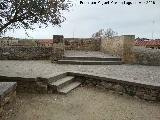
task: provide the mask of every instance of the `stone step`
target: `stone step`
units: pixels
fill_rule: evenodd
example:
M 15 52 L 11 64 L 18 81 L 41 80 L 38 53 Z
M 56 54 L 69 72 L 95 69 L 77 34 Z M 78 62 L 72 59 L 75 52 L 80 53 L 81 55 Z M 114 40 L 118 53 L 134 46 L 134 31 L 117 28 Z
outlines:
M 56 90 L 60 89 L 66 85 L 71 84 L 69 83 L 73 82 L 74 78 L 73 76 L 67 76 L 63 78 L 56 81 L 57 82 L 52 82 L 51 84 Z
M 121 61 L 121 58 L 117 57 L 107 57 L 109 58 L 105 57 L 78 57 L 80 56 L 72 57 L 65 56 L 64 55 L 63 60 L 81 60 L 94 61 Z
M 82 83 L 78 81 L 74 81 L 76 82 L 73 82 L 68 85 L 63 87 L 64 88 L 58 89 L 58 91 L 59 93 L 66 94 L 77 87 Z
M 57 63 L 60 64 L 67 64 L 80 65 L 120 65 L 123 63 L 120 61 L 88 61 L 84 60 L 86 61 L 80 60 L 58 60 Z
M 57 81 L 58 80 L 63 78 L 67 76 L 67 73 L 63 73 L 55 75 L 52 77 L 53 76 L 49 77 L 48 78 L 48 83 L 50 83 L 50 84 Z

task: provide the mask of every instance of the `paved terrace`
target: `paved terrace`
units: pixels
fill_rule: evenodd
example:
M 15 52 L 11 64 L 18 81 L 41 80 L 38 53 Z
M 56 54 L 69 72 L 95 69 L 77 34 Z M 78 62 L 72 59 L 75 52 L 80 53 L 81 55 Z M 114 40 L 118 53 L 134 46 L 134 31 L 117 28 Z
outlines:
M 72 72 L 78 72 L 91 73 L 97 75 L 99 74 L 108 77 L 117 77 L 123 79 L 124 77 L 124 80 L 132 81 L 151 82 L 149 83 L 155 84 L 160 83 L 160 66 L 152 66 L 132 65 L 68 65 L 54 64 L 49 61 L 15 61 L 9 60 L 11 61 L 3 60 L 5 61 L 0 61 L 0 75 L 14 77 L 34 77 L 45 76 L 49 74 L 57 74 L 63 72 L 71 71 Z

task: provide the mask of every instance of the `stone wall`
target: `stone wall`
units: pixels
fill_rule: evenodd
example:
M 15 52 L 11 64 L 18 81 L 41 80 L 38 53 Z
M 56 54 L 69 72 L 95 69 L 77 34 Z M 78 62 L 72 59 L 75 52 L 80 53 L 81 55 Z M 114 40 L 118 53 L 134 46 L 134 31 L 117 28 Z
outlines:
M 137 47 L 133 44 L 135 44 L 135 36 L 133 35 L 124 35 L 122 36 L 118 36 L 111 38 L 101 39 L 101 44 L 100 51 L 102 51 L 102 52 L 116 56 L 120 56 L 121 57 L 123 62 L 126 63 L 133 64 L 150 65 L 160 65 L 160 50 L 158 49 L 153 49 L 142 47 Z
M 63 58 L 64 52 L 65 51 L 64 48 L 65 48 L 63 43 L 61 44 L 62 43 L 58 44 L 54 44 L 54 46 L 52 50 L 52 54 L 50 58 L 52 63 L 56 62 L 58 60 Z
M 54 53 L 54 49 L 55 51 L 54 47 L 35 47 L 31 46 L 33 47 L 29 46 L 10 46 L 6 47 L 0 47 L 0 60 L 48 60 L 54 55 L 51 53 Z M 62 54 L 62 52 L 59 52 L 57 50 L 57 54 L 53 54 L 55 55 L 59 56 L 60 53 Z
M 119 56 L 121 57 L 123 62 L 127 63 L 131 63 L 132 61 L 132 53 L 131 49 L 133 48 L 134 44 L 135 36 L 133 35 L 124 35 L 120 36 L 117 36 L 110 38 L 101 39 L 100 51 L 105 53 L 110 54 L 114 56 Z
M 154 66 L 160 65 L 160 50 L 158 49 L 154 49 L 142 47 L 136 47 L 132 48 L 132 54 L 134 55 L 133 60 L 132 58 L 133 63 L 137 64 L 146 65 L 156 65 Z
M 38 78 L 26 78 L 18 77 L 14 77 L 0 76 L 0 82 L 16 82 L 17 84 L 17 86 L 16 91 L 21 93 L 25 92 L 23 93 L 47 93 L 47 85 L 44 81 L 40 81 L 36 79 Z
M 123 54 L 123 36 L 116 36 L 112 38 L 104 38 L 106 39 L 102 38 L 101 41 L 101 49 L 99 49 L 103 52 L 108 54 L 108 53 L 112 55 L 118 56 L 122 56 Z
M 82 73 L 76 72 L 68 72 L 67 75 L 71 76 L 75 76 L 75 80 L 77 81 L 81 81 L 83 86 L 90 86 L 95 87 L 106 90 L 106 91 L 111 90 L 121 95 L 125 94 L 129 94 L 128 95 L 149 101 L 160 101 L 160 84 L 151 83 L 139 81 L 131 80 L 108 76 L 100 74 L 98 75 L 97 73 L 96 75 L 92 73 L 88 73 L 80 72 Z
M 133 82 L 124 81 L 117 79 L 108 78 L 108 79 L 103 77 L 103 78 L 95 76 L 88 76 L 90 75 L 85 76 L 81 75 L 82 76 L 77 75 L 79 76 L 76 76 L 75 80 L 82 81 L 82 85 L 87 86 L 96 87 L 108 91 L 106 90 L 111 90 L 121 95 L 126 94 L 130 96 L 136 97 L 142 99 L 149 101 L 160 101 L 160 87 L 156 86 L 155 86 L 144 84 Z
M 101 42 L 100 38 L 95 38 L 97 39 L 91 38 L 64 38 L 65 46 L 65 50 L 79 50 L 94 51 L 99 51 L 100 49 L 100 40 Z

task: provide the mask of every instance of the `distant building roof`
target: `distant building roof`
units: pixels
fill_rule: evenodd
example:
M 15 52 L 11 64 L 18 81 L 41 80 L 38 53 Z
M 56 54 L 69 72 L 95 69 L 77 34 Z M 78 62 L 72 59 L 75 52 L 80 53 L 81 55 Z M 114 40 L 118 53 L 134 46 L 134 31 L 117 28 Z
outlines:
M 135 43 L 136 46 L 160 46 L 160 40 L 136 40 Z
M 149 40 L 136 40 L 135 43 L 136 46 L 146 46 L 146 45 L 148 41 Z
M 152 40 L 148 42 L 147 45 L 148 46 L 160 46 L 160 40 Z
M 53 44 L 53 39 L 41 39 L 37 40 L 38 43 L 45 44 Z

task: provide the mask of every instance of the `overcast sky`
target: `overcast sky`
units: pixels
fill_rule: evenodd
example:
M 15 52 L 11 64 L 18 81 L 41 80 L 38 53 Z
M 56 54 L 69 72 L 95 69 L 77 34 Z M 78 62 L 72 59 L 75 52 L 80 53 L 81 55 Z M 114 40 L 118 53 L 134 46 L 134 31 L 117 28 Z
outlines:
M 53 34 L 57 34 L 64 35 L 64 37 L 91 37 L 92 34 L 100 29 L 104 28 L 111 28 L 115 31 L 120 35 L 127 35 L 125 34 L 132 35 L 136 35 L 136 37 L 158 38 L 160 38 L 160 0 L 154 0 L 156 4 L 150 3 L 147 4 L 147 0 L 126 0 L 133 3 L 132 5 L 122 4 L 121 2 L 125 0 L 116 0 L 113 2 L 119 2 L 116 4 L 109 4 L 102 5 L 105 1 L 109 1 L 107 0 L 81 0 L 82 1 L 86 3 L 84 4 L 80 4 L 80 0 L 78 0 L 74 0 L 74 7 L 70 8 L 70 12 L 66 12 L 62 14 L 67 18 L 65 22 L 61 24 L 61 27 L 54 27 L 50 26 L 46 28 L 41 28 L 41 29 L 37 27 L 34 31 L 28 30 L 27 31 L 29 34 L 30 38 L 36 39 L 37 38 L 48 38 L 52 39 Z M 5 36 L 10 36 L 20 38 L 27 38 L 27 34 L 26 36 L 24 29 L 19 29 L 21 30 L 16 30 L 13 32 L 7 32 Z M 92 2 L 95 1 L 97 2 L 100 1 L 98 4 L 87 4 L 87 2 Z M 139 2 L 143 2 L 141 4 L 137 3 Z M 110 0 L 111 3 L 112 0 Z

